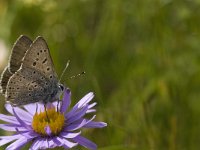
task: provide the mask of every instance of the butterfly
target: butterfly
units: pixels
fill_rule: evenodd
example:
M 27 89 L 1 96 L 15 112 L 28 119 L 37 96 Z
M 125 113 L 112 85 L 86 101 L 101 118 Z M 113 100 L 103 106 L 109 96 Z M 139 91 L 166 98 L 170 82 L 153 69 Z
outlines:
M 21 35 L 17 40 L 14 45 L 12 49 L 8 64 L 5 68 L 1 75 L 0 84 L 1 93 L 5 96 L 5 100 L 15 106 L 19 106 L 37 102 L 41 102 L 45 104 L 58 100 L 60 95 L 64 89 L 64 87 L 59 81 L 56 72 L 55 72 L 53 63 L 48 46 L 44 38 L 40 36 L 33 41 L 25 35 Z

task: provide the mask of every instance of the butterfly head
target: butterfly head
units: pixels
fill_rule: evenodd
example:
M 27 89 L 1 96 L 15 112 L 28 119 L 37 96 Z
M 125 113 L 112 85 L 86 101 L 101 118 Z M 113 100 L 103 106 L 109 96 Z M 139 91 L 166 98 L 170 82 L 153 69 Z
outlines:
M 60 99 L 60 97 L 64 90 L 64 85 L 59 83 L 57 84 L 57 88 L 53 89 L 52 93 L 49 100 L 46 101 L 52 101 L 50 102 Z

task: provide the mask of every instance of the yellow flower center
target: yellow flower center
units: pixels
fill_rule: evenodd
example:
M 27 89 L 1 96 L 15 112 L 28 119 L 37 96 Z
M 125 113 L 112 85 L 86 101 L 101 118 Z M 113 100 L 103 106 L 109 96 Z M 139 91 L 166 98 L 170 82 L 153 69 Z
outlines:
M 37 113 L 33 116 L 32 125 L 33 130 L 38 133 L 44 136 L 48 136 L 48 135 L 45 130 L 45 128 L 49 126 L 52 135 L 58 135 L 61 131 L 63 129 L 64 123 L 64 114 L 60 114 L 62 113 L 56 111 L 55 108 L 49 108 L 51 109 L 47 109 L 47 112 L 43 112 Z M 48 114 L 48 118 L 47 116 Z

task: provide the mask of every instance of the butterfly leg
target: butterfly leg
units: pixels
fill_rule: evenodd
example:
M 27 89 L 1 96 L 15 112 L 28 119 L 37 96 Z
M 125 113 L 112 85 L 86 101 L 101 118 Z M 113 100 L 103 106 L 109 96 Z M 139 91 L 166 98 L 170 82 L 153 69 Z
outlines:
M 59 105 L 61 100 L 59 99 L 57 99 L 57 112 L 61 111 L 59 109 Z
M 48 122 L 50 122 L 50 120 L 48 116 L 46 104 L 45 102 L 44 106 L 47 119 Z
M 39 112 L 38 111 L 38 104 L 36 102 L 36 109 L 35 113 Z

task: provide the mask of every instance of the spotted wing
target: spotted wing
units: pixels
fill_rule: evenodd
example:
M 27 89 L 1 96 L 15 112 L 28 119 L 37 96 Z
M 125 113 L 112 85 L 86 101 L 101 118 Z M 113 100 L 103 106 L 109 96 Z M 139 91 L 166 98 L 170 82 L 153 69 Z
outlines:
M 57 82 L 57 75 L 54 69 L 54 67 L 51 56 L 49 50 L 49 49 L 46 42 L 43 37 L 38 36 L 36 39 L 32 44 L 30 48 L 26 53 L 22 64 L 22 69 L 25 67 L 31 68 L 34 70 L 36 70 L 42 74 L 47 78 L 48 78 L 50 82 Z
M 54 70 L 53 64 L 48 47 L 46 42 L 42 37 L 38 37 L 31 45 L 24 57 L 22 63 L 21 68 L 12 76 L 8 82 L 6 94 L 6 99 L 12 103 L 18 105 L 22 105 L 31 103 L 39 101 L 43 101 L 44 103 L 47 101 L 51 101 L 53 97 L 57 94 L 58 90 L 58 85 L 57 75 Z
M 32 70 L 31 68 L 23 68 L 25 69 L 20 68 L 16 73 L 11 76 L 9 81 L 8 82 L 7 88 L 5 96 L 7 101 L 11 102 L 13 104 L 18 106 L 36 102 L 41 101 L 45 101 L 46 98 L 47 100 L 51 92 L 47 89 L 51 89 L 51 85 L 48 79 L 43 76 L 43 74 L 42 74 L 36 70 Z

